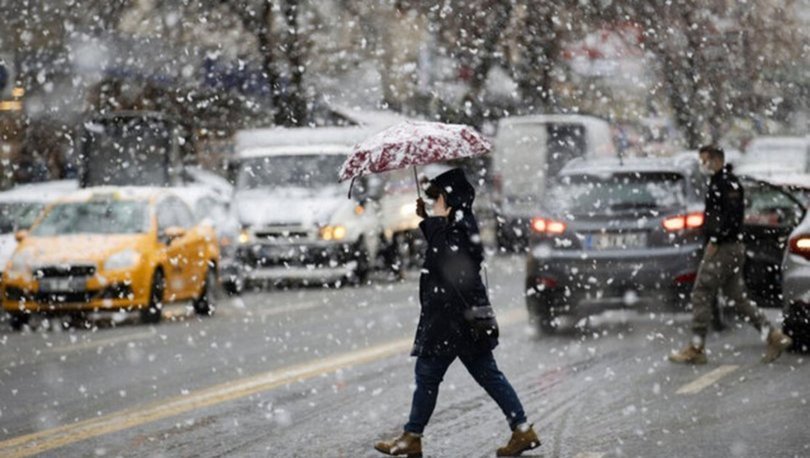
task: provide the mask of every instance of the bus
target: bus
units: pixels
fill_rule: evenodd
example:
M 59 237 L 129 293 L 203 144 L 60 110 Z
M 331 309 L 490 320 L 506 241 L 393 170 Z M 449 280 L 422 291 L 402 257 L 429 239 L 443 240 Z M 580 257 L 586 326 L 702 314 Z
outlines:
M 80 187 L 105 186 L 181 186 L 184 181 L 184 163 L 195 156 L 193 130 L 181 120 L 163 113 L 147 111 L 121 111 L 91 116 L 82 124 L 78 138 L 77 152 L 79 183 Z

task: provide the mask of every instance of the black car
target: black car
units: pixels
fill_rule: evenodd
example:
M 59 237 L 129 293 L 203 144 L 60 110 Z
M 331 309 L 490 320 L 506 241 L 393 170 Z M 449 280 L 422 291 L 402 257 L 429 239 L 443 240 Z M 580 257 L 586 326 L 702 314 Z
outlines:
M 707 178 L 699 173 L 697 156 L 666 158 L 575 160 L 566 165 L 550 188 L 544 200 L 544 207 L 532 221 L 526 276 L 526 302 L 531 317 L 544 332 L 554 332 L 561 316 L 583 317 L 609 309 L 651 309 L 681 311 L 686 309 L 703 250 L 704 196 Z M 744 235 L 749 250 L 745 273 L 754 298 L 765 305 L 777 305 L 780 294 L 779 266 L 784 243 L 782 232 L 797 223 L 804 209 L 789 195 L 776 187 L 744 178 L 747 211 Z M 781 218 L 784 228 L 768 224 Z

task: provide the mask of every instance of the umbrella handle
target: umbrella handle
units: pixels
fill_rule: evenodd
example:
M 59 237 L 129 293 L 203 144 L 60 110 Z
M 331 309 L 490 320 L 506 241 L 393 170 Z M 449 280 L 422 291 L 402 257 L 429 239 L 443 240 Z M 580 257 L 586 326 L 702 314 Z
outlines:
M 419 183 L 417 171 L 416 166 L 413 166 L 413 170 L 415 182 L 416 184 L 417 194 L 420 199 L 421 197 L 420 185 Z

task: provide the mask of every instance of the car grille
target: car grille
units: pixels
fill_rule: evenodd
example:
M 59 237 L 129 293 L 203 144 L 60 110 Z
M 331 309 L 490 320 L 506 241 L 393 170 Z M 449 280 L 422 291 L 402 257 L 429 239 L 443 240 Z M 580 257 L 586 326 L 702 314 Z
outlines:
M 261 231 L 255 233 L 256 239 L 275 239 L 284 240 L 302 238 L 308 238 L 308 233 L 304 231 L 287 231 L 279 232 Z
M 69 277 L 88 277 L 94 275 L 96 272 L 96 266 L 92 265 L 55 265 L 53 266 L 43 266 L 34 270 L 34 276 L 38 278 Z
M 238 256 L 247 266 L 256 268 L 284 266 L 291 267 L 300 267 L 307 266 L 324 267 L 332 265 L 333 263 L 342 264 L 354 258 L 352 247 L 346 243 L 333 246 L 321 247 L 308 247 L 304 249 L 299 246 L 292 246 L 278 247 L 270 245 L 262 245 L 251 248 L 239 250 Z
M 34 301 L 45 304 L 81 303 L 90 301 L 99 293 L 96 291 L 87 291 L 85 292 L 80 292 L 76 293 L 70 292 L 46 293 L 38 293 L 34 294 Z

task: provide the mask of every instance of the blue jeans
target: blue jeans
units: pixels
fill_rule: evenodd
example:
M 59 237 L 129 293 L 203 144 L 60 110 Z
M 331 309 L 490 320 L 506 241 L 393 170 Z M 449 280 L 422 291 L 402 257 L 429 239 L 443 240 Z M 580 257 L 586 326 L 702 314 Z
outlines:
M 502 372 L 498 369 L 492 351 L 473 356 L 460 356 L 459 358 L 476 381 L 498 405 L 504 414 L 512 430 L 526 421 L 525 413 L 516 393 Z M 403 429 L 407 432 L 421 434 L 428 422 L 434 410 L 438 394 L 439 386 L 447 370 L 456 357 L 452 356 L 436 356 L 432 357 L 417 357 L 415 369 L 416 388 L 414 392 L 409 421 Z

